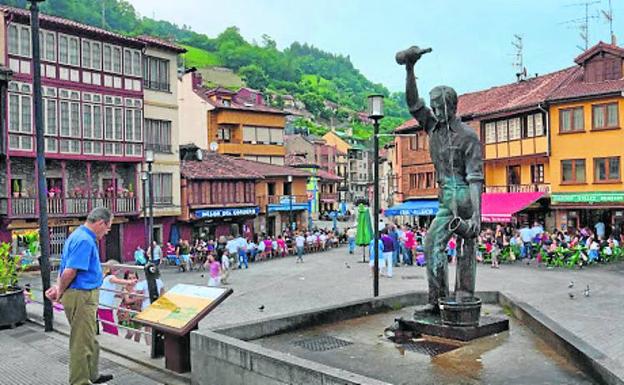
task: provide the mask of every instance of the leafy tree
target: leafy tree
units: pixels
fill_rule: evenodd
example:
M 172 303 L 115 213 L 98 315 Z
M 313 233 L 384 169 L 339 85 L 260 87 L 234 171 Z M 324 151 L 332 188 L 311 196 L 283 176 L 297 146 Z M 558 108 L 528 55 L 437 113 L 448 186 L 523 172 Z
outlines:
M 269 83 L 269 79 L 266 74 L 262 68 L 255 64 L 251 64 L 240 68 L 238 73 L 243 79 L 249 87 L 259 90 L 264 91 Z

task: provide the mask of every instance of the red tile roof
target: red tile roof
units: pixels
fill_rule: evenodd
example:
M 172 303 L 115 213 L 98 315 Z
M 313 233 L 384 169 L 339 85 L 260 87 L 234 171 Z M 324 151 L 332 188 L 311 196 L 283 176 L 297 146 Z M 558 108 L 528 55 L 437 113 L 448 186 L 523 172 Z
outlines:
M 544 75 L 531 78 L 521 81 L 491 88 L 485 90 L 463 94 L 459 96 L 457 112 L 460 117 L 480 117 L 502 113 L 524 110 L 530 108 L 535 108 L 538 104 L 542 103 L 577 71 L 577 67 L 571 67 Z M 395 132 L 407 131 L 415 128 L 417 124 L 415 119 L 410 119 L 397 128 Z
M 164 49 L 173 51 L 177 53 L 184 53 L 188 51 L 186 49 L 170 41 L 147 35 L 139 35 L 136 39 L 143 41 L 149 45 Z
M 546 99 L 577 69 L 574 67 L 570 67 L 565 69 L 544 75 L 531 78 L 521 81 L 491 88 L 481 91 L 463 94 L 459 97 L 458 108 L 458 115 L 466 117 L 467 116 L 479 117 L 507 112 L 518 111 L 529 108 L 535 108 L 538 104 L 546 102 Z
M 616 80 L 609 80 L 598 82 L 587 82 L 583 81 L 584 77 L 584 68 L 579 66 L 575 68 L 574 72 L 561 87 L 551 94 L 547 100 L 552 101 L 570 99 L 592 96 L 597 96 L 613 94 L 621 94 L 624 90 L 624 78 Z
M 213 152 L 203 151 L 203 161 L 182 161 L 181 166 L 181 176 L 188 179 L 206 179 L 233 180 L 252 180 L 263 179 L 262 174 L 240 166 L 236 159 L 229 156 L 221 155 Z
M 219 94 L 235 95 L 237 92 L 220 87 L 209 89 L 200 85 L 194 89 L 194 92 L 205 100 L 217 109 L 243 110 L 247 111 L 269 113 L 275 114 L 288 115 L 289 113 L 284 111 L 263 105 L 248 103 L 239 103 L 233 98 L 227 100 L 231 103 L 227 106 L 222 103 Z M 216 95 L 217 101 L 214 100 L 210 97 Z
M 322 169 L 318 169 L 320 170 L 317 170 L 317 176 L 321 179 L 327 181 L 341 181 L 344 179 L 343 178 L 333 174 L 329 172 Z
M 43 28 L 48 28 L 52 25 L 60 27 L 69 28 L 81 31 L 97 34 L 102 36 L 124 41 L 125 42 L 140 47 L 144 46 L 144 43 L 137 39 L 86 24 L 77 22 L 69 19 L 44 14 L 40 13 L 39 17 L 41 26 Z M 29 22 L 30 18 L 30 10 L 3 5 L 0 5 L 0 10 L 7 15 L 11 14 L 21 18 Z
M 241 158 L 231 158 L 236 163 L 238 168 L 246 170 L 253 173 L 261 175 L 265 177 L 275 177 L 292 175 L 294 177 L 308 177 L 312 174 L 304 170 L 292 167 L 284 166 L 273 164 L 269 164 L 261 162 L 253 161 Z
M 406 121 L 394 130 L 394 131 L 398 133 L 404 131 L 415 129 L 418 125 L 418 123 L 416 119 L 412 118 Z
M 587 60 L 601 52 L 605 52 L 610 53 L 616 56 L 624 57 L 624 48 L 612 44 L 608 44 L 601 41 L 599 43 L 584 52 L 578 56 L 574 59 L 575 63 L 580 65 L 587 61 Z

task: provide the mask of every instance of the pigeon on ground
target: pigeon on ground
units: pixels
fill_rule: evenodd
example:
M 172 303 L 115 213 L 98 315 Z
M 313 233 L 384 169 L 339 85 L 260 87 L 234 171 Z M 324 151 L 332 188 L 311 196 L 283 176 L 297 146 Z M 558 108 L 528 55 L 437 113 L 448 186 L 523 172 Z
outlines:
M 572 288 L 574 286 L 574 282 L 572 281 L 570 281 L 568 285 L 568 288 Z
M 584 295 L 585 297 L 589 297 L 590 295 L 590 288 L 588 284 L 586 288 L 584 291 Z
M 261 313 L 265 308 L 265 306 L 264 305 L 260 305 L 262 306 L 258 307 L 258 309 Z
M 568 293 L 570 299 L 574 299 L 575 295 L 572 293 Z
M 344 263 L 346 268 L 349 269 L 352 267 L 345 261 Z

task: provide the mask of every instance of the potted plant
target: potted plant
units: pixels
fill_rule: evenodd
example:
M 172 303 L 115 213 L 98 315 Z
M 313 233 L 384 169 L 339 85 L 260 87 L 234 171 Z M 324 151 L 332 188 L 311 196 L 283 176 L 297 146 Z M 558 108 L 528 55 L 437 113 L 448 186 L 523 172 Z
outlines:
M 26 310 L 23 289 L 18 286 L 19 256 L 11 256 L 10 251 L 10 244 L 5 242 L 0 245 L 0 327 L 14 327 L 19 324 L 23 323 L 26 319 Z
M 17 179 L 14 179 L 13 182 L 13 197 L 15 198 L 19 198 L 20 196 L 20 188 L 19 183 Z
M 131 199 L 132 198 L 134 197 L 134 188 L 132 183 L 131 182 L 128 186 L 128 195 Z
M 59 187 L 55 186 L 48 191 L 48 195 L 50 198 L 54 198 L 55 196 L 59 196 L 60 198 L 61 190 Z

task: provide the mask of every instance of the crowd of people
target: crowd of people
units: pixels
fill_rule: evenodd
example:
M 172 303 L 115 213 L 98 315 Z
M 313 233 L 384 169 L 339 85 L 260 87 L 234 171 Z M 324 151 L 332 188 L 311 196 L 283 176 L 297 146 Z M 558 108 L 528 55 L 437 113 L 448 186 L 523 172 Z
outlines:
M 231 268 L 248 269 L 250 262 L 256 262 L 293 255 L 297 255 L 296 263 L 302 263 L 304 254 L 323 251 L 336 247 L 342 242 L 346 242 L 346 233 L 341 234 L 327 229 L 314 229 L 310 231 L 291 231 L 287 229 L 282 233 L 274 236 L 262 234 L 245 237 L 239 234 L 215 237 L 199 237 L 192 241 L 185 239 L 180 239 L 175 246 L 169 242 L 161 246 L 155 240 L 146 251 L 138 244 L 134 253 L 135 264 L 144 266 L 154 253 L 154 261 L 158 266 L 162 263 L 177 266 L 181 272 L 188 272 L 194 270 L 207 270 L 209 274 L 209 286 L 219 286 L 226 283 Z
M 523 260 L 528 263 L 532 260 L 551 266 L 581 266 L 595 262 L 612 260 L 624 256 L 620 246 L 624 240 L 624 235 L 615 227 L 607 237 L 605 224 L 600 221 L 595 224 L 593 229 L 588 227 L 582 227 L 578 229 L 569 228 L 564 230 L 556 229 L 550 232 L 546 231 L 539 222 L 535 222 L 531 228 L 526 222 L 520 228 L 498 225 L 494 228 L 486 228 L 479 237 L 479 258 L 486 261 L 491 261 L 493 267 L 498 267 L 500 259 L 511 261 L 518 259 Z

